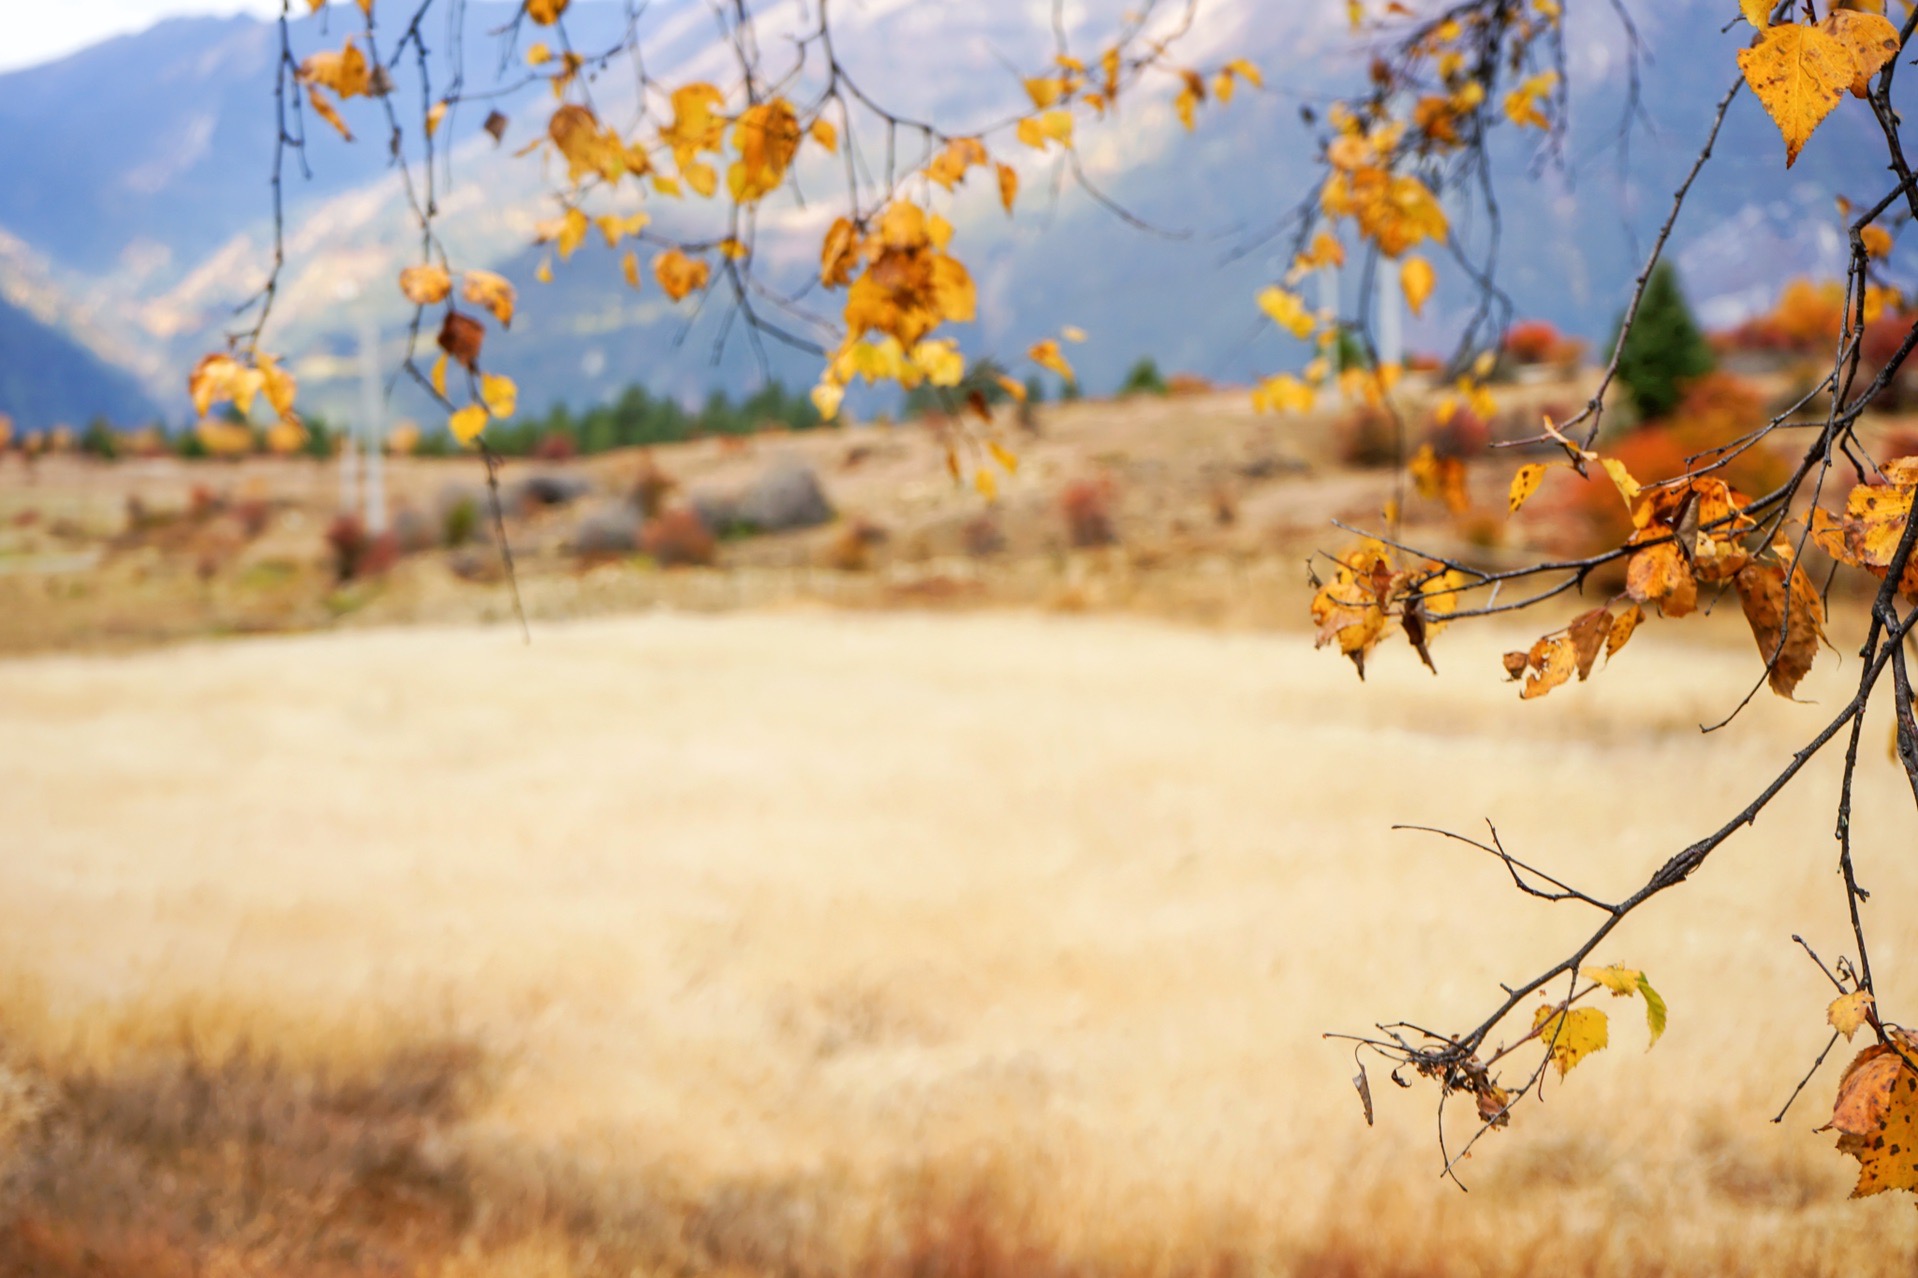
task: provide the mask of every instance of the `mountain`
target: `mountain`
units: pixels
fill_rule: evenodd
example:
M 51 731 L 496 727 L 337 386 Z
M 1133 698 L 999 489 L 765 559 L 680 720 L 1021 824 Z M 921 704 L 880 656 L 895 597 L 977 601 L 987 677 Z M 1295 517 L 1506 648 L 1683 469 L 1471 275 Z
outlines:
M 1287 240 L 1272 233 L 1312 190 L 1313 134 L 1300 109 L 1364 78 L 1364 53 L 1343 29 L 1342 6 L 1205 0 L 1180 55 L 1204 64 L 1246 55 L 1263 67 L 1269 89 L 1201 110 L 1198 132 L 1186 136 L 1164 102 L 1127 101 L 1114 119 L 1082 128 L 1078 154 L 1103 194 L 1158 230 L 1142 230 L 1036 157 L 1023 157 L 1021 216 L 1008 222 L 989 190 L 967 190 L 951 208 L 960 250 L 979 278 L 982 315 L 961 337 L 969 353 L 1016 357 L 1031 340 L 1075 323 L 1093 336 L 1072 354 L 1089 386 L 1110 386 L 1136 356 L 1234 381 L 1298 363 L 1304 352 L 1259 323 L 1251 294 L 1285 269 Z M 19 177 L 0 189 L 0 295 L 136 380 L 177 418 L 185 410 L 181 372 L 215 344 L 269 262 L 276 26 L 236 18 L 176 20 L 0 79 L 0 171 Z M 1503 131 L 1499 274 L 1520 312 L 1602 340 L 1734 71 L 1739 38 L 1715 3 L 1623 0 L 1643 42 L 1665 60 L 1647 67 L 1628 147 L 1616 132 L 1631 105 L 1630 39 L 1606 6 L 1577 6 L 1569 49 L 1574 128 L 1563 156 L 1540 155 L 1537 135 Z M 636 294 L 621 279 L 616 255 L 592 242 L 541 286 L 531 228 L 552 211 L 545 160 L 515 153 L 538 133 L 550 97 L 532 85 L 487 102 L 512 120 L 503 146 L 481 132 L 482 105 L 456 110 L 442 127 L 454 184 L 441 187 L 444 233 L 457 265 L 499 268 L 521 285 L 521 316 L 489 345 L 489 363 L 521 381 L 523 403 L 592 403 L 634 380 L 691 399 L 713 385 L 744 386 L 769 368 L 790 381 L 811 381 L 817 361 L 755 337 L 721 304 L 669 306 L 650 281 Z M 352 350 L 370 323 L 390 361 L 402 349 L 406 312 L 392 281 L 417 248 L 399 181 L 387 164 L 377 105 L 356 99 L 343 107 L 362 139 L 350 147 L 309 117 L 306 154 L 289 158 L 285 184 L 289 253 L 270 344 L 294 357 L 306 403 L 332 412 L 354 402 Z M 1842 106 L 1787 175 L 1776 131 L 1747 93 L 1739 96 L 1670 247 L 1707 321 L 1726 324 L 1765 304 L 1789 274 L 1834 272 L 1843 259 L 1828 192 L 1871 198 L 1884 186 L 1864 110 Z M 1023 0 L 940 7 L 899 0 L 847 0 L 834 6 L 837 54 L 869 91 L 907 115 L 984 128 L 1021 95 L 1010 67 L 1042 66 L 1054 51 L 1048 17 Z M 838 161 L 816 156 L 798 172 L 808 203 L 776 196 L 760 218 L 759 265 L 770 277 L 799 285 L 812 259 Z M 657 0 L 642 8 L 648 73 L 664 85 L 723 76 L 705 0 Z M 514 4 L 474 0 L 463 46 L 435 34 L 425 72 L 437 92 L 459 70 L 469 85 L 491 83 Z M 1442 263 L 1440 295 L 1407 336 L 1414 347 L 1440 348 L 1468 318 Z M 625 6 L 578 0 L 567 17 L 577 48 L 606 48 L 619 37 Z M 357 25 L 335 16 L 294 23 L 294 56 L 337 45 Z M 602 117 L 626 119 L 635 105 L 629 79 L 609 70 L 592 87 Z M 1458 218 L 1458 233 L 1476 256 L 1495 232 L 1486 219 Z M 688 210 L 657 198 L 649 206 L 663 227 L 690 226 Z M 397 102 L 420 100 L 411 58 L 395 72 Z M 858 138 L 865 166 L 882 165 L 887 141 L 868 130 Z M 784 48 L 777 29 L 790 7 L 769 6 L 762 47 Z M 23 357 L 0 343 L 0 377 Z
M 0 303 L 0 414 L 11 418 L 16 426 L 32 433 L 60 424 L 79 426 L 97 416 L 124 423 L 149 420 L 157 414 L 153 402 L 130 374 L 106 364 L 77 342 L 4 301 Z

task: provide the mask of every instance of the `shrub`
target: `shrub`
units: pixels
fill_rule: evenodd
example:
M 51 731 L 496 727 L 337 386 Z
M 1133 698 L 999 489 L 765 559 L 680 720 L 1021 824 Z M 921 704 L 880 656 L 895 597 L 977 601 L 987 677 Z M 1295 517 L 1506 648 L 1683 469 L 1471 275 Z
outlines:
M 1492 431 L 1488 423 L 1468 407 L 1459 406 L 1442 423 L 1435 415 L 1429 422 L 1424 433 L 1426 442 L 1430 443 L 1435 453 L 1444 458 L 1468 459 L 1482 455 L 1490 446 Z
M 873 551 L 890 537 L 887 530 L 873 521 L 861 517 L 845 522 L 828 547 L 826 557 L 828 566 L 842 572 L 862 572 L 870 570 L 873 565 Z
M 540 436 L 531 453 L 536 460 L 552 462 L 570 460 L 576 457 L 579 451 L 576 440 L 570 432 L 550 431 Z
M 634 499 L 643 515 L 648 518 L 655 517 L 663 510 L 666 500 L 680 486 L 676 479 L 657 465 L 652 455 L 649 451 L 642 458 L 634 485 Z
M 473 537 L 480 524 L 481 513 L 479 500 L 471 495 L 460 495 L 445 506 L 441 516 L 441 543 L 448 548 L 454 548 L 464 544 Z
M 1400 455 L 1399 427 L 1391 416 L 1381 409 L 1369 406 L 1360 406 L 1343 416 L 1334 427 L 1338 456 L 1341 462 L 1347 466 L 1359 468 L 1375 468 L 1396 466 Z
M 1097 479 L 1079 480 L 1067 485 L 1059 499 L 1060 508 L 1066 522 L 1072 546 L 1083 548 L 1110 545 L 1118 541 L 1111 508 L 1115 494 L 1110 478 L 1101 477 Z
M 1547 321 L 1533 320 L 1516 323 L 1507 331 L 1504 343 L 1504 352 L 1509 359 L 1520 365 L 1536 365 L 1548 362 L 1564 339 L 1557 328 Z
M 966 553 L 975 558 L 984 558 L 1002 552 L 1006 546 L 1006 539 L 997 519 L 991 512 L 983 513 L 968 521 L 961 530 L 962 543 Z
M 683 507 L 667 511 L 646 522 L 641 535 L 641 548 L 662 567 L 697 566 L 710 566 L 716 561 L 717 543 L 712 532 L 692 510 Z
M 640 548 L 640 518 L 631 506 L 622 502 L 590 513 L 580 520 L 571 538 L 570 547 L 575 555 L 588 560 L 606 560 L 630 555 Z
M 1122 397 L 1143 394 L 1165 396 L 1168 392 L 1167 384 L 1156 363 L 1151 357 L 1142 357 L 1129 369 L 1121 385 L 1119 393 Z
M 1615 334 L 1613 345 L 1619 349 L 1619 377 L 1644 421 L 1666 416 L 1678 405 L 1684 383 L 1712 370 L 1713 356 L 1692 314 L 1675 268 L 1661 261 L 1648 281 L 1634 325 L 1620 347 Z
M 336 580 L 343 584 L 351 581 L 381 575 L 398 561 L 400 551 L 397 537 L 390 531 L 376 537 L 370 535 L 358 515 L 344 514 L 335 518 L 328 528 L 325 537 L 332 554 Z

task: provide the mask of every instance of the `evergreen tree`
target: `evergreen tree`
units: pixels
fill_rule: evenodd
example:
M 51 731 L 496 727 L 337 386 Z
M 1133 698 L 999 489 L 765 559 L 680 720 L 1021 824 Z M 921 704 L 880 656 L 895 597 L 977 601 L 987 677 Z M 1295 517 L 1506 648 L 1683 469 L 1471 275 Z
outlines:
M 1619 352 L 1619 376 L 1643 421 L 1668 415 L 1680 401 L 1685 383 L 1711 371 L 1715 360 L 1686 300 L 1675 268 L 1661 260 L 1649 279 L 1634 323 Z M 1613 345 L 1617 348 L 1618 339 L 1615 327 Z

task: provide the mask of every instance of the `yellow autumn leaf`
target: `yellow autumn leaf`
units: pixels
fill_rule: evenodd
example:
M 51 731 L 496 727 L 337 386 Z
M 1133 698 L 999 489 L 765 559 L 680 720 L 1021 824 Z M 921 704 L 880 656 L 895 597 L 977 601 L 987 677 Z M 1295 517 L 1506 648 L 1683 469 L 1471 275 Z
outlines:
M 542 25 L 553 25 L 568 7 L 569 0 L 527 0 L 526 13 L 536 23 Z
M 662 288 L 673 301 L 677 302 L 691 293 L 707 287 L 711 269 L 707 261 L 691 259 L 676 248 L 654 257 L 653 266 L 654 274 Z
M 347 142 L 354 141 L 354 136 L 332 103 L 323 92 L 316 88 L 308 88 L 308 101 L 315 113 L 335 129 Z
M 1643 973 L 1637 970 L 1617 965 L 1613 965 L 1601 968 L 1581 968 L 1579 974 L 1611 991 L 1615 997 L 1628 997 L 1636 993 Z
M 1749 24 L 1761 31 L 1769 29 L 1771 12 L 1777 0 L 1739 0 L 1742 15 Z
M 629 286 L 635 289 L 642 287 L 638 258 L 636 253 L 629 250 L 622 257 L 622 272 L 625 280 Z
M 1875 225 L 1863 227 L 1860 233 L 1860 239 L 1867 256 L 1874 258 L 1882 258 L 1888 256 L 1892 247 L 1892 237 L 1885 228 Z
M 447 382 L 448 356 L 442 352 L 437 358 L 431 370 L 430 379 L 433 389 L 442 399 L 446 397 L 447 391 Z
M 488 413 L 494 418 L 509 419 L 514 415 L 517 404 L 517 385 L 511 378 L 503 375 L 484 374 L 481 379 L 481 397 Z
M 543 42 L 534 42 L 528 47 L 525 58 L 528 65 L 537 67 L 552 61 L 552 52 L 548 45 Z
M 1312 409 L 1316 401 L 1316 393 L 1312 386 L 1289 374 L 1279 374 L 1265 379 L 1253 390 L 1252 401 L 1256 412 L 1305 412 Z
M 1756 46 L 1738 51 L 1737 60 L 1746 80 L 1779 129 L 1787 147 L 1787 168 L 1794 164 L 1810 135 L 1835 107 L 1858 75 L 1858 62 L 1851 50 L 1831 33 L 1818 27 L 1789 23 L 1769 27 Z
M 1257 301 L 1261 309 L 1280 327 L 1300 339 L 1308 337 L 1315 326 L 1315 320 L 1299 295 L 1271 285 L 1259 293 Z
M 980 467 L 975 470 L 974 477 L 974 485 L 978 492 L 989 502 L 996 501 L 997 493 L 997 478 L 988 468 Z
M 996 166 L 996 173 L 1002 206 L 1008 214 L 1012 213 L 1019 188 L 1019 177 L 1017 171 L 1010 165 L 999 162 Z
M 1027 353 L 1030 359 L 1041 366 L 1057 373 L 1069 381 L 1076 381 L 1076 375 L 1071 365 L 1064 357 L 1057 340 L 1048 338 L 1040 341 L 1031 346 Z
M 1015 131 L 1017 139 L 1026 146 L 1043 151 L 1055 142 L 1069 150 L 1073 143 L 1073 117 L 1069 110 L 1054 109 L 1021 119 Z
M 989 452 L 1002 468 L 1010 474 L 1015 474 L 1019 469 L 1019 458 L 998 442 L 988 440 L 987 447 Z
M 1548 468 L 1544 464 L 1532 463 L 1521 466 L 1515 474 L 1511 483 L 1508 495 L 1509 513 L 1516 514 L 1540 486 Z
M 554 238 L 557 250 L 562 261 L 568 260 L 584 240 L 590 224 L 587 216 L 580 208 L 568 208 L 559 224 Z
M 1075 343 L 1082 343 L 1086 341 L 1088 336 L 1085 330 L 1078 326 L 1069 324 L 1061 327 L 1061 335 L 1065 340 Z
M 486 270 L 469 270 L 464 272 L 462 294 L 466 301 L 489 311 L 503 327 L 510 327 L 515 311 L 516 294 L 512 285 L 502 276 Z
M 430 139 L 434 136 L 447 110 L 447 103 L 443 99 L 433 105 L 426 114 L 424 124 L 426 137 Z
M 1835 998 L 1828 1007 L 1827 1018 L 1830 1025 L 1849 1040 L 1867 1021 L 1868 1013 L 1875 1000 L 1872 993 L 1861 990 Z
M 458 410 L 451 415 L 448 423 L 450 431 L 461 444 L 470 445 L 480 436 L 488 423 L 488 415 L 484 406 L 473 404 Z
M 429 305 L 440 302 L 450 295 L 452 282 L 449 272 L 442 266 L 434 264 L 403 268 L 399 276 L 399 287 L 407 300 L 417 306 Z
M 296 378 L 284 369 L 272 356 L 259 351 L 256 355 L 256 363 L 262 379 L 262 389 L 269 403 L 282 424 L 298 425 L 294 410 L 297 393 Z
M 822 116 L 815 119 L 810 128 L 809 133 L 812 139 L 829 152 L 836 152 L 838 148 L 838 136 L 836 126 Z
M 811 401 L 824 421 L 832 421 L 838 416 L 845 392 L 843 387 L 833 381 L 822 381 L 814 386 L 810 394 Z
M 1423 257 L 1411 257 L 1404 260 L 1400 268 L 1401 287 L 1407 303 L 1414 317 L 1421 316 L 1425 304 L 1434 290 L 1436 278 L 1433 268 Z
M 1820 25 L 1820 29 L 1830 35 L 1850 52 L 1856 66 L 1850 90 L 1856 97 L 1865 97 L 1869 90 L 1869 82 L 1896 54 L 1899 48 L 1899 31 L 1881 14 L 1834 8 Z
M 1603 458 L 1600 463 L 1617 488 L 1628 510 L 1631 509 L 1641 490 L 1641 486 L 1631 475 L 1622 461 L 1614 458 Z
M 1587 1008 L 1562 1011 L 1550 1004 L 1537 1008 L 1533 1027 L 1540 1041 L 1548 1045 L 1552 1061 L 1563 1077 L 1584 1058 L 1608 1045 L 1608 1018 L 1603 1011 Z

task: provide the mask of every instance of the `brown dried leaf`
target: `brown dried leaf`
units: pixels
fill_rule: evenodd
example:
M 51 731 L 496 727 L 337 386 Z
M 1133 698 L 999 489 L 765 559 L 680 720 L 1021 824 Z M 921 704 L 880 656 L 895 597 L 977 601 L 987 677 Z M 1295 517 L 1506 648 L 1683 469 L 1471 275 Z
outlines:
M 1801 568 L 1793 567 L 1788 590 L 1785 566 L 1775 563 L 1752 563 L 1737 574 L 1734 581 L 1762 657 L 1769 663 L 1768 680 L 1775 694 L 1792 700 L 1797 686 L 1811 668 L 1823 637 L 1824 608 L 1813 584 Z
M 485 335 L 485 329 L 478 321 L 456 311 L 448 310 L 437 338 L 438 345 L 452 358 L 471 371 L 476 371 Z
M 1578 677 L 1581 682 L 1587 680 L 1612 632 L 1613 618 L 1608 608 L 1600 607 L 1582 614 L 1571 623 L 1566 632 L 1576 653 Z

